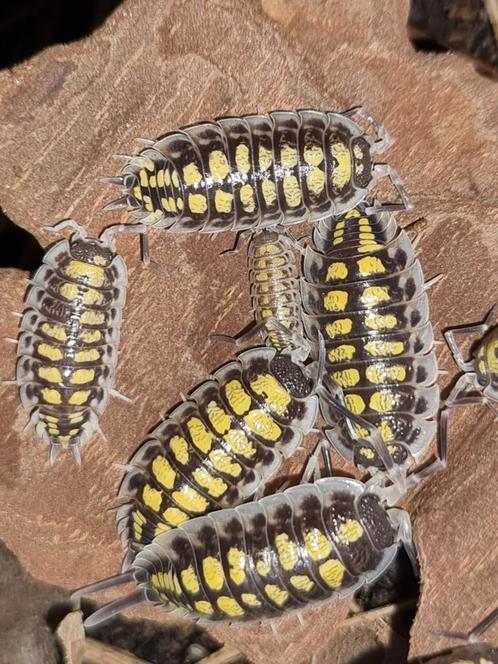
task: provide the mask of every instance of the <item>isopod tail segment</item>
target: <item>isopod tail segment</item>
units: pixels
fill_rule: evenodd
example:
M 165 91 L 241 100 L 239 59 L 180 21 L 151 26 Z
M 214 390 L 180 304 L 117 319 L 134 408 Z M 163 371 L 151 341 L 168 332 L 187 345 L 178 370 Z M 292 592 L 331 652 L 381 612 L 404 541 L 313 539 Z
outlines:
M 442 459 L 446 461 L 448 422 L 450 411 L 457 406 L 479 404 L 486 406 L 494 415 L 498 417 L 498 326 L 496 322 L 498 311 L 498 304 L 495 304 L 489 312 L 484 321 L 478 324 L 449 329 L 444 332 L 445 338 L 457 365 L 464 372 L 458 379 L 444 403 L 440 416 L 440 443 Z M 472 359 L 466 361 L 456 339 L 461 335 L 471 335 L 479 337 Z
M 401 544 L 412 552 L 410 518 L 404 510 L 383 506 L 383 488 L 370 489 L 358 480 L 333 477 L 288 488 L 283 492 L 231 509 L 225 509 L 193 520 L 157 537 L 140 552 L 132 563 L 132 570 L 77 590 L 71 597 L 76 603 L 82 596 L 134 581 L 139 587 L 129 595 L 101 607 L 85 621 L 85 627 L 89 629 L 107 620 L 128 607 L 146 601 L 162 606 L 168 611 L 180 610 L 193 619 L 236 621 L 256 621 L 278 619 L 307 607 L 314 608 L 334 599 L 350 595 L 365 583 L 371 583 L 390 566 Z

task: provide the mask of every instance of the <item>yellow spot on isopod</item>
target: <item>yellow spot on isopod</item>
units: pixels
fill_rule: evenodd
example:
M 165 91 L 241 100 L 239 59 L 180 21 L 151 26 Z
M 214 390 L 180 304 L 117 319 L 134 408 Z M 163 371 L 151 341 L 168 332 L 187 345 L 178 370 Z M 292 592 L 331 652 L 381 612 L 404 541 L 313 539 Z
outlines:
M 217 600 L 217 604 L 220 610 L 227 615 L 231 617 L 239 617 L 244 615 L 244 610 L 236 600 L 227 596 L 220 596 Z
M 324 158 L 324 154 L 322 148 L 317 145 L 311 145 L 313 144 L 305 146 L 303 153 L 304 158 L 305 162 L 309 164 L 314 166 L 318 166 L 322 162 Z
M 344 262 L 336 262 L 329 265 L 327 272 L 326 281 L 332 281 L 346 279 L 348 275 L 348 268 Z
M 351 155 L 349 148 L 344 144 L 340 142 L 336 142 L 331 145 L 331 155 L 338 161 L 332 172 L 332 184 L 336 187 L 341 188 L 345 186 L 351 179 L 352 172 Z
M 221 590 L 224 584 L 224 574 L 222 566 L 219 560 L 211 556 L 205 557 L 202 562 L 202 570 L 206 582 L 209 587 L 214 590 Z
M 140 183 L 141 186 L 144 187 L 148 186 L 148 177 L 147 173 L 145 169 L 143 169 L 139 171 Z
M 232 477 L 238 477 L 242 471 L 242 467 L 239 463 L 232 461 L 231 457 L 220 450 L 214 450 L 209 453 L 209 458 L 216 470 Z
M 332 549 L 332 544 L 322 532 L 316 528 L 313 528 L 305 534 L 304 538 L 305 548 L 312 560 L 317 561 L 327 557 Z
M 265 412 L 259 409 L 253 409 L 244 416 L 244 420 L 247 425 L 255 434 L 264 439 L 269 441 L 276 442 L 281 437 L 282 431 L 276 422 Z
M 225 410 L 218 405 L 214 400 L 208 403 L 206 410 L 208 417 L 210 423 L 216 432 L 220 434 L 224 434 L 227 433 L 231 425 L 231 418 Z
M 161 455 L 157 455 L 152 462 L 152 474 L 159 483 L 167 489 L 172 489 L 174 486 L 176 477 L 176 473 L 167 459 Z
M 346 406 L 348 410 L 355 414 L 361 414 L 365 409 L 365 404 L 361 396 L 356 394 L 346 394 L 345 397 Z
M 84 305 L 98 305 L 102 304 L 103 300 L 103 294 L 97 290 L 93 289 L 89 289 L 83 292 L 83 298 L 82 300 Z
M 257 599 L 256 595 L 255 595 L 251 593 L 242 593 L 241 595 L 241 599 L 244 604 L 251 607 L 258 607 L 262 605 L 261 601 Z
M 38 375 L 40 379 L 45 380 L 52 383 L 62 383 L 63 381 L 62 376 L 60 370 L 55 367 L 48 367 L 40 366 L 38 369 Z
M 60 286 L 59 291 L 62 297 L 63 297 L 69 301 L 73 301 L 77 297 L 79 293 L 79 289 L 78 284 L 65 282 Z
M 38 354 L 48 358 L 53 361 L 58 361 L 63 358 L 63 354 L 59 348 L 49 345 L 50 344 L 41 343 L 38 347 Z
M 226 442 L 234 454 L 240 456 L 250 459 L 256 454 L 256 449 L 241 429 L 231 429 L 223 436 Z
M 213 433 L 209 431 L 203 422 L 198 417 L 191 417 L 186 423 L 187 428 L 194 444 L 200 451 L 206 454 L 211 450 L 212 444 L 215 437 Z
M 221 190 L 217 190 L 215 194 L 215 207 L 217 212 L 222 213 L 228 213 L 231 211 L 233 202 L 233 194 Z
M 369 287 L 364 289 L 361 296 L 361 300 L 364 305 L 371 307 L 390 301 L 390 296 L 387 287 L 373 286 L 375 287 Z
M 184 206 L 184 203 L 182 198 L 178 197 L 176 201 L 176 203 L 178 210 L 183 210 Z
M 365 344 L 364 349 L 368 353 L 374 357 L 391 356 L 396 356 L 402 354 L 404 350 L 404 343 L 400 341 L 387 341 L 379 340 L 377 341 L 371 341 Z
M 292 147 L 287 144 L 283 144 L 280 152 L 281 164 L 286 168 L 292 168 L 297 165 L 298 161 L 298 154 L 296 148 Z
M 173 170 L 171 177 L 171 181 L 174 187 L 179 187 L 179 179 L 178 174 L 176 170 Z M 170 182 L 166 182 L 166 173 L 165 176 L 165 184 L 168 185 L 169 183 Z
M 199 613 L 205 615 L 210 615 L 214 612 L 212 605 L 207 601 L 205 600 L 195 601 L 194 606 L 195 610 Z
M 373 450 L 369 448 L 363 447 L 359 449 L 359 454 L 369 460 L 371 460 L 375 458 L 375 454 Z M 365 435 L 369 434 L 368 433 L 367 431 Z
M 143 490 L 142 497 L 144 504 L 149 507 L 154 511 L 158 512 L 160 508 L 162 500 L 162 496 L 160 491 L 152 487 L 148 484 L 146 484 Z
M 395 437 L 394 433 L 389 423 L 384 420 L 383 419 L 378 428 L 382 438 L 384 442 L 391 442 Z
M 177 526 L 184 522 L 189 520 L 189 516 L 184 512 L 178 508 L 174 507 L 168 507 L 163 514 L 164 519 L 172 526 Z
M 365 371 L 365 375 L 369 382 L 376 384 L 394 382 L 403 382 L 406 377 L 406 368 L 402 365 L 397 365 L 387 366 L 381 363 L 368 366 Z
M 168 200 L 169 208 L 171 212 L 175 212 L 176 210 L 176 205 L 175 201 L 173 197 L 169 197 Z
M 271 165 L 273 161 L 273 156 L 272 151 L 261 145 L 260 144 L 258 154 L 258 162 L 260 170 L 264 171 L 268 169 Z
M 246 580 L 245 565 L 245 553 L 235 547 L 231 547 L 228 552 L 227 559 L 230 568 L 229 573 L 231 578 L 237 585 L 241 585 Z
M 318 197 L 323 191 L 325 186 L 325 175 L 324 171 L 318 168 L 313 168 L 306 176 L 306 181 L 308 189 Z
M 183 177 L 185 185 L 189 186 L 199 184 L 203 178 L 196 164 L 194 163 L 190 163 L 183 168 Z M 174 176 L 176 172 L 172 175 Z
M 216 498 L 224 494 L 228 488 L 226 483 L 220 478 L 214 477 L 204 468 L 197 468 L 192 474 L 193 479 L 196 481 L 198 485 L 206 489 L 210 495 Z
M 98 342 L 102 337 L 102 332 L 99 330 L 85 330 L 80 333 L 79 337 L 83 342 L 88 344 Z
M 365 325 L 371 329 L 375 330 L 392 329 L 396 327 L 397 323 L 396 317 L 392 314 L 383 315 L 370 313 L 365 317 Z
M 365 276 L 376 274 L 381 274 L 387 272 L 385 267 L 380 259 L 376 257 L 369 256 L 357 260 L 358 267 L 361 274 Z
M 351 332 L 353 325 L 351 319 L 345 318 L 347 319 L 338 319 L 330 323 L 326 324 L 325 329 L 327 333 L 330 338 L 334 338 L 347 335 Z
M 339 386 L 343 388 L 353 387 L 353 386 L 357 385 L 360 380 L 360 375 L 359 371 L 355 368 L 350 368 L 339 371 L 333 372 L 331 376 L 332 380 Z
M 88 350 L 79 351 L 76 353 L 74 358 L 75 362 L 80 363 L 98 361 L 100 357 L 100 353 L 97 349 L 93 348 Z
M 294 208 L 300 205 L 301 201 L 301 192 L 298 181 L 296 177 L 292 175 L 293 176 L 285 176 L 283 180 L 283 188 L 285 199 L 287 204 L 290 208 Z
M 230 172 L 230 167 L 226 155 L 221 150 L 215 150 L 210 153 L 209 158 L 209 168 L 214 181 L 223 181 L 227 176 Z
M 229 405 L 236 415 L 242 415 L 250 409 L 252 401 L 250 396 L 243 387 L 239 380 L 233 379 L 226 384 L 225 389 L 225 394 Z
M 330 291 L 324 296 L 323 301 L 325 310 L 329 312 L 341 312 L 345 310 L 347 305 L 348 299 L 348 293 L 345 291 L 335 290 Z
M 149 186 L 155 188 L 157 184 L 156 177 L 157 176 L 151 175 L 149 179 Z
M 289 571 L 293 569 L 299 560 L 298 546 L 289 539 L 288 533 L 281 533 L 275 537 L 275 547 L 276 547 L 280 562 L 284 570 Z
M 201 194 L 189 194 L 188 199 L 188 204 L 191 211 L 196 214 L 202 214 L 206 211 L 208 206 L 206 197 Z
M 157 186 L 159 187 L 163 187 L 165 183 L 165 173 L 163 169 L 157 171 Z
M 275 183 L 271 180 L 264 180 L 261 185 L 261 188 L 266 205 L 270 207 L 274 204 L 277 198 Z
M 181 571 L 180 576 L 182 582 L 187 591 L 195 595 L 198 593 L 200 588 L 198 579 L 196 574 L 192 565 L 189 565 L 188 567 Z
M 273 584 L 267 584 L 264 588 L 267 595 L 273 602 L 279 606 L 281 606 L 285 603 L 288 598 L 289 593 L 285 590 L 280 588 Z
M 60 394 L 56 389 L 42 388 L 41 391 L 41 395 L 44 402 L 48 404 L 55 405 L 61 404 L 62 400 Z
M 330 363 L 338 363 L 352 360 L 354 356 L 356 351 L 355 346 L 347 344 L 341 344 L 335 348 L 328 350 L 327 357 Z
M 337 536 L 340 542 L 344 544 L 348 544 L 353 543 L 360 539 L 363 536 L 364 530 L 361 524 L 356 520 L 351 520 L 346 521 L 340 525 L 337 531 Z
M 42 323 L 41 328 L 42 332 L 46 335 L 51 337 L 59 341 L 66 341 L 67 337 L 66 333 L 63 327 L 59 325 L 46 323 Z
M 71 405 L 81 405 L 86 403 L 91 393 L 91 390 L 78 390 L 73 393 L 67 402 Z
M 209 505 L 207 500 L 200 494 L 189 486 L 183 486 L 179 491 L 175 491 L 171 494 L 173 499 L 181 508 L 194 513 L 202 513 L 206 511 Z
M 241 187 L 239 192 L 240 198 L 243 208 L 247 212 L 252 212 L 255 210 L 255 206 L 254 189 L 250 184 L 246 184 Z
M 265 403 L 271 411 L 279 415 L 284 415 L 292 399 L 286 389 L 270 374 L 257 374 L 250 382 L 250 387 L 254 393 L 265 397 Z
M 390 391 L 383 391 L 379 392 L 372 393 L 369 404 L 371 409 L 381 413 L 389 412 L 393 410 L 399 402 L 399 396 L 394 393 Z
M 251 168 L 250 158 L 250 154 L 248 146 L 244 143 L 239 143 L 236 148 L 235 155 L 235 159 L 237 167 L 241 172 L 247 173 Z
M 264 577 L 268 575 L 270 571 L 270 568 L 267 562 L 263 560 L 259 560 L 256 564 L 256 570 L 260 576 Z
M 321 577 L 330 588 L 339 588 L 344 578 L 345 570 L 344 566 L 338 559 L 332 559 L 322 563 L 319 567 L 319 573 Z
M 102 325 L 105 321 L 105 315 L 103 312 L 99 312 L 91 310 L 88 310 L 81 313 L 81 322 L 86 325 Z
M 133 192 L 132 192 L 134 196 L 137 200 L 141 200 L 142 198 L 142 194 L 141 189 L 138 185 L 133 188 Z
M 302 592 L 308 592 L 312 590 L 314 586 L 313 581 L 306 575 L 294 575 L 290 577 L 290 583 L 298 590 Z
M 105 272 L 103 268 L 95 265 L 75 260 L 71 260 L 65 268 L 65 274 L 71 278 L 77 280 L 84 279 L 89 286 L 100 287 L 103 285 L 105 278 Z
M 181 436 L 176 435 L 171 438 L 169 446 L 174 455 L 176 460 L 183 465 L 187 464 L 189 460 L 188 445 L 187 441 Z
M 95 374 L 95 369 L 77 369 L 71 377 L 69 382 L 76 385 L 85 384 L 90 382 L 94 380 Z

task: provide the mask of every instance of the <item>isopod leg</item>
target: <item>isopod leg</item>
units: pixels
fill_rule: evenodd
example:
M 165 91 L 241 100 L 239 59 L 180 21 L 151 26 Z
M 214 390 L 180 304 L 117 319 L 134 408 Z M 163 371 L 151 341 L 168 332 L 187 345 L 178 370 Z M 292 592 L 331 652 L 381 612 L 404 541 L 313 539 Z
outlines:
M 72 228 L 80 237 L 85 238 L 88 236 L 84 228 L 77 223 L 74 219 L 66 219 L 55 224 L 51 226 L 43 226 L 43 230 L 50 232 L 59 232 L 68 227 Z
M 237 255 L 241 251 L 241 247 L 246 238 L 250 236 L 254 232 L 250 229 L 246 229 L 237 233 L 235 243 L 232 248 L 224 251 L 220 255 L 224 256 L 228 256 Z
M 392 143 L 392 141 L 385 127 L 378 122 L 364 107 L 355 107 L 342 114 L 352 119 L 356 115 L 362 118 L 375 132 L 378 138 L 374 143 L 372 153 L 381 153 L 387 150 Z
M 398 193 L 401 202 L 394 204 L 385 204 L 378 207 L 370 207 L 365 210 L 366 214 L 374 212 L 388 211 L 391 212 L 399 210 L 408 210 L 413 208 L 412 202 L 396 170 L 387 164 L 376 164 L 373 169 L 373 176 L 372 187 L 380 178 L 388 177 Z
M 498 606 L 477 625 L 472 630 L 467 633 L 461 632 L 448 632 L 444 631 L 440 632 L 432 632 L 433 636 L 441 637 L 450 639 L 461 640 L 471 644 L 480 642 L 480 638 L 498 619 Z M 481 659 L 480 661 L 485 661 Z

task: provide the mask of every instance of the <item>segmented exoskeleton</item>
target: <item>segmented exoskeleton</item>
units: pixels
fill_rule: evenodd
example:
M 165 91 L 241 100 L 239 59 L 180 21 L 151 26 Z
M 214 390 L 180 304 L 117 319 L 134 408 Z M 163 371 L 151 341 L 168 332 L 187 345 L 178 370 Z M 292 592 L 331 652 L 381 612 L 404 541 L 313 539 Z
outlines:
M 458 367 L 464 372 L 459 378 L 444 403 L 444 407 L 441 413 L 441 428 L 440 435 L 442 443 L 445 449 L 446 444 L 449 409 L 459 405 L 482 404 L 489 408 L 494 415 L 498 415 L 498 325 L 494 322 L 498 311 L 498 305 L 494 305 L 483 323 L 459 328 L 452 328 L 445 331 L 445 337 Z M 482 336 L 470 360 L 465 360 L 456 340 L 457 334 L 473 334 Z
M 318 412 L 318 400 L 302 367 L 272 348 L 256 348 L 241 353 L 237 360 L 223 366 L 212 374 L 211 380 L 204 382 L 152 432 L 151 436 L 132 457 L 119 491 L 119 497 L 129 501 L 117 510 L 118 531 L 123 542 L 134 551 L 139 550 L 156 536 L 193 518 L 221 508 L 237 505 L 255 494 L 278 468 L 283 456 L 289 457 L 302 442 L 304 434 L 312 428 Z
M 286 238 L 275 231 L 265 230 L 257 233 L 250 242 L 248 250 L 248 265 L 251 301 L 256 324 L 263 326 L 264 334 L 268 344 L 275 348 L 278 352 L 295 350 L 297 338 L 303 339 L 303 329 L 301 319 L 301 303 L 296 259 Z M 277 322 L 278 326 L 273 325 Z
M 127 270 L 123 259 L 116 254 L 109 232 L 103 234 L 99 240 L 88 238 L 84 230 L 72 220 L 56 225 L 51 230 L 69 225 L 77 231 L 69 240 L 62 240 L 50 248 L 43 258 L 43 264 L 34 275 L 26 297 L 27 310 L 22 317 L 21 332 L 17 344 L 17 363 L 16 378 L 22 404 L 31 410 L 31 421 L 41 439 L 50 445 L 50 460 L 52 464 L 60 448 L 69 449 L 78 463 L 80 459 L 79 444 L 89 439 L 95 431 L 100 432 L 98 417 L 105 409 L 110 394 L 119 394 L 112 389 L 118 353 L 119 333 L 127 285 Z
M 417 460 L 426 449 L 434 435 L 437 426 L 433 418 L 438 409 L 439 393 L 436 383 L 437 370 L 432 327 L 422 271 L 413 246 L 407 235 L 388 212 L 379 213 L 363 204 L 340 217 L 321 221 L 313 232 L 314 246 L 307 246 L 304 262 L 304 277 L 302 281 L 303 321 L 308 338 L 316 339 L 319 331 L 325 339 L 326 357 L 324 383 L 332 393 L 342 392 L 346 407 L 377 428 L 395 463 L 406 468 L 412 459 Z M 325 421 L 336 428 L 326 431 L 326 436 L 344 457 L 369 470 L 384 467 L 376 452 L 370 444 L 358 445 L 357 434 L 366 435 L 359 427 L 342 418 L 338 423 L 337 413 L 322 399 L 321 408 Z
M 108 209 L 130 206 L 143 231 L 152 226 L 180 233 L 195 231 L 213 233 L 227 230 L 240 231 L 283 224 L 292 224 L 305 220 L 313 221 L 345 212 L 363 200 L 379 179 L 388 176 L 398 192 L 402 202 L 395 207 L 409 207 L 411 203 L 396 172 L 389 166 L 374 163 L 375 155 L 386 150 L 391 143 L 387 133 L 362 107 L 343 114 L 314 111 L 284 112 L 219 119 L 215 122 L 197 124 L 167 135 L 158 141 L 146 141 L 149 145 L 137 155 L 129 158 L 121 177 L 105 178 L 107 182 L 123 186 L 123 197 L 109 205 Z M 371 139 L 351 118 L 356 115 L 362 117 L 377 134 L 376 140 Z
M 409 515 L 398 509 L 384 510 L 381 494 L 368 491 L 362 482 L 344 478 L 326 478 L 311 484 L 303 484 L 257 501 L 197 518 L 155 538 L 134 560 L 130 571 L 78 591 L 77 597 L 115 584 L 135 580 L 140 588 L 130 596 L 106 606 L 85 621 L 88 628 L 133 604 L 146 600 L 163 605 L 170 610 L 179 608 L 191 616 L 214 620 L 243 621 L 277 617 L 294 609 L 304 608 L 352 593 L 362 584 L 371 582 L 386 569 L 393 559 L 399 542 L 410 540 Z

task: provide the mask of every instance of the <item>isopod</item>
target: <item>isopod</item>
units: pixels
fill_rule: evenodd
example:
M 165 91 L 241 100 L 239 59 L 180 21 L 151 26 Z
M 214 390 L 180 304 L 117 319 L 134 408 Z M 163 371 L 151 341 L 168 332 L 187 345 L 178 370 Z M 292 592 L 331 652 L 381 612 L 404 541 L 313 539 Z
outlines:
M 341 393 L 347 408 L 377 428 L 396 465 L 405 469 L 425 452 L 436 431 L 435 417 L 439 406 L 439 390 L 435 383 L 438 371 L 424 277 L 412 243 L 388 211 L 379 212 L 363 203 L 340 217 L 323 220 L 314 228 L 313 243 L 306 248 L 301 289 L 304 312 L 302 316 L 306 335 L 313 341 L 320 332 L 325 340 L 325 383 L 331 393 Z M 329 408 L 328 401 L 321 399 L 321 411 L 328 424 L 335 428 L 324 433 L 344 458 L 372 472 L 383 468 L 382 461 L 370 444 L 358 444 L 358 434 L 365 435 L 358 426 L 343 418 L 338 421 L 336 410 Z M 432 465 L 432 472 L 444 465 L 444 458 Z M 440 456 L 445 457 L 445 450 L 441 449 Z
M 146 600 L 170 610 L 181 609 L 185 615 L 210 620 L 244 621 L 270 619 L 351 594 L 363 584 L 373 582 L 391 563 L 401 541 L 410 547 L 411 531 L 408 514 L 397 508 L 384 509 L 381 494 L 369 491 L 361 481 L 344 478 L 325 478 L 310 484 L 302 484 L 257 501 L 196 518 L 158 536 L 136 556 L 129 571 L 82 589 L 72 596 L 77 597 L 117 584 L 135 581 L 139 588 L 129 596 L 111 603 L 91 615 L 85 622 L 85 627 L 91 627 L 132 605 Z
M 111 232 L 106 231 L 97 239 L 88 238 L 84 229 L 71 219 L 49 229 L 59 229 L 69 226 L 76 230 L 70 239 L 57 242 L 44 256 L 42 265 L 34 275 L 26 297 L 27 310 L 22 317 L 17 345 L 16 381 L 23 406 L 31 411 L 30 420 L 42 441 L 50 445 L 49 459 L 52 464 L 61 448 L 70 450 L 78 464 L 80 460 L 79 444 L 85 442 L 96 432 L 100 432 L 98 418 L 105 409 L 110 395 L 121 396 L 113 388 L 118 352 L 120 328 L 127 287 L 127 270 L 124 260 L 115 253 Z
M 391 142 L 386 130 L 363 108 L 359 107 L 345 113 L 329 113 L 310 110 L 294 112 L 287 111 L 219 119 L 215 122 L 197 124 L 169 134 L 157 141 L 146 141 L 147 147 L 137 155 L 129 157 L 120 177 L 104 178 L 104 181 L 122 186 L 123 197 L 108 205 L 108 209 L 130 207 L 140 229 L 145 235 L 149 227 L 165 228 L 174 233 L 199 232 L 215 233 L 227 230 L 244 231 L 281 224 L 286 225 L 306 220 L 314 221 L 349 210 L 362 201 L 381 178 L 388 177 L 399 194 L 401 202 L 393 207 L 409 208 L 411 202 L 395 170 L 389 165 L 374 163 L 375 156 L 388 148 Z M 375 139 L 366 134 L 352 118 L 361 117 L 375 133 Z M 149 260 L 144 246 L 144 260 Z

